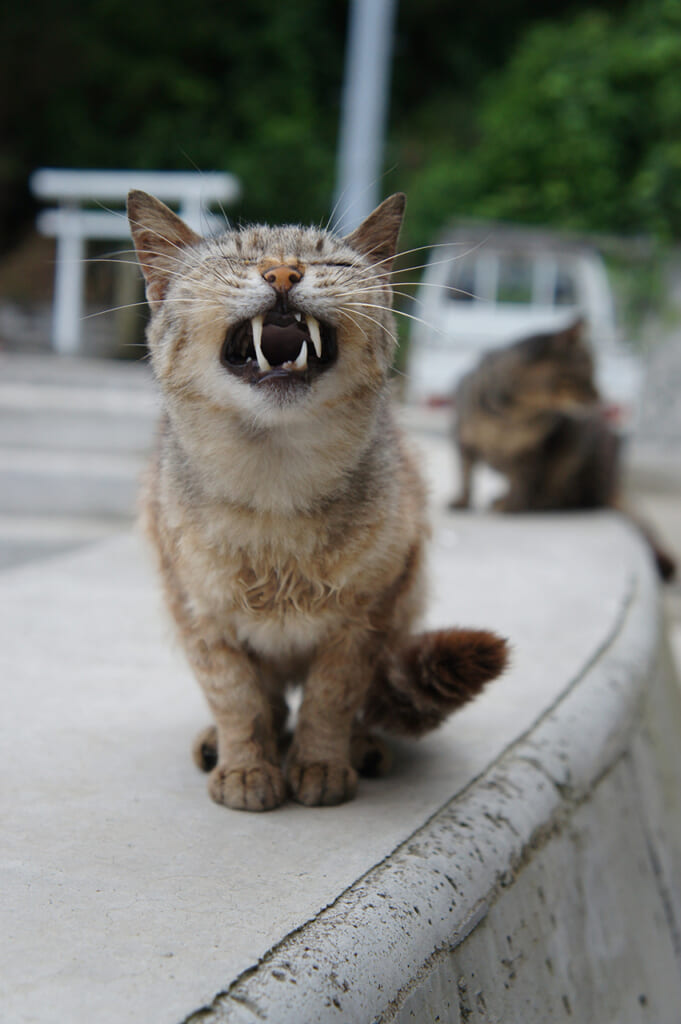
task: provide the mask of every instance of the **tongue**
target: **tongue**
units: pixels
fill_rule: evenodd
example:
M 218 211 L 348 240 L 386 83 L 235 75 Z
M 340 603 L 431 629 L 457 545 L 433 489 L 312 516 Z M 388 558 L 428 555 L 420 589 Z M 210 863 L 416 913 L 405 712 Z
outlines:
M 262 332 L 262 350 L 265 357 L 272 366 L 279 366 L 287 362 L 294 362 L 300 353 L 302 343 L 310 338 L 308 333 L 302 329 L 299 323 L 295 321 L 285 326 L 279 326 L 269 323 L 264 324 Z

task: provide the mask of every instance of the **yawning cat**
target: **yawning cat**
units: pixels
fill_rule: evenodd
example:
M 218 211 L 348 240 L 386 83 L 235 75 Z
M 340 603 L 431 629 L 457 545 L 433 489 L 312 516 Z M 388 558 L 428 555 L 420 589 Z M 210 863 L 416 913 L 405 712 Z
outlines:
M 148 340 L 164 408 L 158 447 L 144 493 L 144 519 L 158 556 L 166 597 L 190 662 L 214 715 L 216 727 L 198 741 L 196 759 L 210 773 L 209 792 L 215 801 L 237 809 L 264 810 L 278 806 L 288 793 L 306 805 L 336 804 L 354 796 L 358 769 L 371 768 L 376 756 L 367 732 L 373 725 L 417 735 L 437 725 L 504 668 L 506 643 L 487 631 L 454 629 L 410 636 L 422 608 L 424 545 L 427 535 L 424 493 L 418 470 L 392 415 L 388 376 L 395 344 L 389 277 L 406 200 L 399 194 L 387 199 L 346 239 L 316 228 L 255 226 L 203 240 L 157 199 L 136 190 L 127 199 L 130 222 L 152 312 Z M 302 682 L 303 696 L 294 735 L 283 766 L 287 686 Z

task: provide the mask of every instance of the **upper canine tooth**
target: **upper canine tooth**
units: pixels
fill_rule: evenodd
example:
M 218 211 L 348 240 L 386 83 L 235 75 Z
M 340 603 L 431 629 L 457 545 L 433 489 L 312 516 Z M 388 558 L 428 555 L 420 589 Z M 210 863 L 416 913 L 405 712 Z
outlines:
M 293 364 L 294 368 L 298 370 L 302 370 L 307 368 L 307 359 L 308 353 L 307 346 L 307 342 L 303 340 L 299 354 Z
M 257 359 L 260 370 L 264 372 L 272 368 L 262 351 L 261 343 L 263 326 L 263 316 L 259 315 L 251 318 L 253 341 Z
M 322 345 L 319 324 L 315 317 L 307 314 L 306 319 L 307 325 L 315 350 L 317 356 L 320 360 L 322 356 Z
M 300 322 L 302 317 L 302 313 L 298 311 L 294 315 L 296 320 Z

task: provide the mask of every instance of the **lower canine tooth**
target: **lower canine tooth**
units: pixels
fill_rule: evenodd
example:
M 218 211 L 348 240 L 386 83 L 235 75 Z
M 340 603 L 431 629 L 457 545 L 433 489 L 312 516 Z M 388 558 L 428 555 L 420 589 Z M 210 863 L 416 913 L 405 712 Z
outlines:
M 260 370 L 264 372 L 272 368 L 262 351 L 261 343 L 263 324 L 263 316 L 259 315 L 251 318 L 253 341 L 257 359 Z
M 321 359 L 322 355 L 322 346 L 319 323 L 314 316 L 308 315 L 306 317 L 306 321 L 312 342 L 313 342 L 317 358 Z
M 302 370 L 307 368 L 307 356 L 308 354 L 306 341 L 303 341 L 298 356 L 294 362 L 293 365 L 296 370 Z

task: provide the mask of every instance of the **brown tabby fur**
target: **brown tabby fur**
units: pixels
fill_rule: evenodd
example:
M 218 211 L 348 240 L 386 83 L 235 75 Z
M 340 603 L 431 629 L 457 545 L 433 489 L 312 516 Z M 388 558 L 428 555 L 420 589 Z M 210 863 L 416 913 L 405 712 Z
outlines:
M 610 507 L 624 508 L 618 493 L 620 440 L 609 424 L 595 383 L 592 355 L 584 339 L 581 320 L 559 332 L 537 335 L 486 354 L 475 369 L 462 379 L 456 391 L 454 433 L 459 452 L 462 475 L 462 493 L 450 504 L 453 509 L 470 506 L 473 470 L 478 460 L 486 463 L 508 478 L 508 490 L 494 505 L 502 512 L 523 512 Z M 629 514 L 651 545 L 661 577 L 669 580 L 676 570 L 673 558 L 659 547 L 649 528 Z
M 404 208 L 404 196 L 391 196 L 345 240 L 314 228 L 256 226 L 202 240 L 156 198 L 132 191 L 128 204 L 130 222 L 153 313 L 147 337 L 164 408 L 158 446 L 144 494 L 144 520 L 158 557 L 166 598 L 191 665 L 217 723 L 196 740 L 195 759 L 209 773 L 209 793 L 215 801 L 237 809 L 266 810 L 281 804 L 287 792 L 304 805 L 336 804 L 355 795 L 358 767 L 373 773 L 384 756 L 368 728 L 381 725 L 414 735 L 432 728 L 472 697 L 505 666 L 506 642 L 485 631 L 453 629 L 414 637 L 410 632 L 423 607 L 424 543 L 427 537 L 422 480 L 390 408 L 388 375 L 395 343 L 389 275 Z M 303 683 L 302 704 L 284 765 L 287 686 Z M 315 355 L 308 315 L 321 325 L 322 356 Z M 308 368 L 293 365 L 299 343 L 306 338 Z M 257 323 L 262 323 L 262 351 L 267 362 L 259 362 L 254 340 Z

